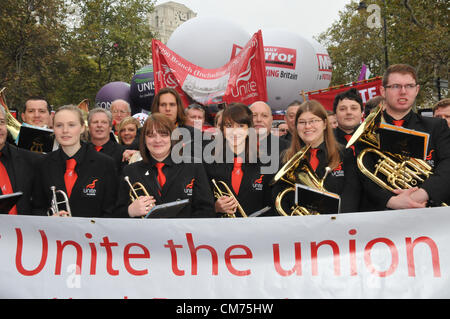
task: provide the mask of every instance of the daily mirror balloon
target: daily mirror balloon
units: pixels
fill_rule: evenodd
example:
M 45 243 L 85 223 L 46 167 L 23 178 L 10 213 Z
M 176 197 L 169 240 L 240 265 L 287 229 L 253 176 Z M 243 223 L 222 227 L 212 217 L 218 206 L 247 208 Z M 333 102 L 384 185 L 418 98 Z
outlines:
M 95 99 L 95 106 L 104 108 L 109 110 L 111 102 L 117 99 L 122 99 L 130 103 L 130 84 L 125 82 L 117 81 L 115 82 L 111 82 L 103 86 L 98 92 Z
M 273 111 L 282 109 L 283 110 L 292 102 L 296 100 L 303 101 L 301 94 L 302 90 L 306 92 L 315 89 L 318 73 L 316 50 L 310 41 L 296 33 L 281 29 L 268 29 L 262 30 L 265 54 L 268 98 L 268 103 L 272 108 Z
M 136 73 L 132 78 L 130 88 L 130 94 L 132 114 L 137 114 L 143 111 L 141 110 L 150 111 L 153 100 L 155 95 L 154 78 L 153 69 L 153 65 L 147 65 L 136 72 Z
M 212 69 L 220 68 L 230 61 L 231 57 L 235 55 L 233 50 L 237 47 L 244 47 L 251 37 L 251 34 L 246 31 L 240 26 L 221 17 L 197 17 L 187 21 L 178 27 L 169 38 L 167 45 L 170 49 L 185 59 L 194 64 L 203 68 Z

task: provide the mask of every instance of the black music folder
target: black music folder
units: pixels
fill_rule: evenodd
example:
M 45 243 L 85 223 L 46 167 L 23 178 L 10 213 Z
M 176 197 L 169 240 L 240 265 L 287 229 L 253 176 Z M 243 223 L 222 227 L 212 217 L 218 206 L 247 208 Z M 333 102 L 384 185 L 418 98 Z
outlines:
M 383 151 L 407 157 L 425 160 L 427 155 L 427 151 L 429 139 L 429 135 L 430 134 L 384 123 L 381 123 L 377 133 L 379 134 L 380 148 Z
M 18 147 L 26 149 L 34 152 L 43 153 L 48 153 L 53 150 L 54 140 L 55 138 L 52 130 L 41 128 L 31 127 L 22 125 L 20 129 L 18 144 Z
M 334 193 L 322 191 L 306 186 L 302 184 L 296 184 L 295 201 L 296 205 L 304 207 L 311 211 L 317 212 L 321 214 L 338 214 L 340 211 L 340 196 Z
M 17 193 L 13 193 L 4 195 L 0 195 L 0 214 L 8 214 L 9 212 L 12 208 L 18 201 L 23 194 L 22 192 L 15 192 Z
M 150 211 L 145 217 L 146 218 L 173 218 L 177 217 L 178 213 L 189 203 L 189 199 L 186 199 L 182 200 L 178 200 L 176 201 L 163 204 L 157 205 L 153 208 Z

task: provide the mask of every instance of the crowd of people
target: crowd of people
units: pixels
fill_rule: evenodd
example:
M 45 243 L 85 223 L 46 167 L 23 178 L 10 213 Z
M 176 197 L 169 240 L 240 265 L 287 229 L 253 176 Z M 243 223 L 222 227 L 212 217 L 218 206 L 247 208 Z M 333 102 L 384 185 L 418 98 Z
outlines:
M 446 178 L 450 175 L 450 99 L 445 99 L 436 104 L 432 117 L 421 116 L 412 110 L 420 88 L 415 69 L 405 63 L 389 66 L 383 77 L 381 95 L 369 101 L 364 105 L 357 90 L 351 89 L 336 96 L 333 105 L 333 110 L 328 111 L 317 101 L 295 101 L 286 107 L 284 121 L 274 123 L 271 107 L 263 100 L 252 104 L 233 103 L 220 110 L 209 125 L 205 107 L 195 104 L 185 107 L 177 91 L 165 87 L 156 93 L 149 116 L 142 122 L 132 116 L 129 102 L 122 100 L 113 101 L 109 110 L 101 108 L 91 109 L 86 118 L 81 109 L 74 105 L 60 106 L 53 115 L 45 98 L 33 97 L 27 100 L 21 117 L 22 125 L 51 128 L 55 138 L 54 151 L 44 154 L 32 152 L 18 147 L 8 133 L 6 111 L 0 106 L 0 195 L 22 192 L 22 196 L 10 211 L 3 213 L 16 214 L 86 217 L 144 217 L 157 205 L 188 199 L 188 203 L 173 217 L 184 218 L 243 217 L 254 216 L 280 216 L 276 202 L 277 195 L 285 189 L 292 186 L 288 180 L 274 178 L 300 151 L 305 164 L 294 167 L 293 177 L 307 170 L 320 181 L 325 190 L 340 197 L 340 213 L 345 213 L 440 206 L 450 202 L 450 189 L 445 187 Z M 429 134 L 426 162 L 433 170 L 421 184 L 390 191 L 381 187 L 361 172 L 357 162 L 358 156 L 366 146 L 360 141 L 346 147 L 358 127 L 371 110 L 383 105 L 381 116 L 383 122 Z M 67 194 L 69 205 L 49 214 L 49 209 L 55 196 L 52 187 Z M 130 198 L 130 185 L 141 184 L 146 191 L 135 198 Z M 288 197 L 287 210 L 295 206 L 294 198 Z M 376 159 L 368 157 L 369 164 L 375 166 Z

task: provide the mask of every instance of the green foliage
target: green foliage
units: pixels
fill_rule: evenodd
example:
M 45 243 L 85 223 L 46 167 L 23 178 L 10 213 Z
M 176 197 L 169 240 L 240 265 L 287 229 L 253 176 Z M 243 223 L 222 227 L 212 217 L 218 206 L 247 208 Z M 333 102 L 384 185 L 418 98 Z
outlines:
M 3 0 L 0 9 L 0 40 L 3 45 L 0 48 L 0 60 L 2 64 L 0 71 L 0 87 L 7 87 L 7 98 L 9 106 L 21 110 L 28 95 L 41 95 L 47 98 L 52 105 L 76 104 L 87 97 L 94 102 L 95 96 L 101 86 L 112 81 L 120 81 L 129 82 L 136 71 L 150 62 L 150 46 L 153 35 L 148 26 L 148 15 L 153 9 L 154 1 L 122 0 Z
M 438 77 L 448 80 L 449 70 L 450 43 L 449 28 L 449 13 L 448 2 L 443 0 L 405 0 L 401 1 L 385 0 L 364 1 L 367 5 L 374 4 L 378 5 L 381 10 L 381 28 L 369 28 L 373 12 L 365 10 L 356 10 L 360 1 L 353 1 L 340 12 L 340 18 L 326 31 L 316 39 L 327 48 L 334 66 L 331 86 L 346 83 L 357 80 L 362 63 L 367 64 L 373 76 L 383 75 L 385 68 L 385 61 L 384 57 L 385 45 L 383 33 L 383 16 L 386 20 L 387 48 L 389 64 L 404 63 L 412 65 L 417 69 L 419 76 L 419 83 L 422 88 L 419 98 L 419 104 L 423 105 L 432 104 L 437 92 L 434 81 Z

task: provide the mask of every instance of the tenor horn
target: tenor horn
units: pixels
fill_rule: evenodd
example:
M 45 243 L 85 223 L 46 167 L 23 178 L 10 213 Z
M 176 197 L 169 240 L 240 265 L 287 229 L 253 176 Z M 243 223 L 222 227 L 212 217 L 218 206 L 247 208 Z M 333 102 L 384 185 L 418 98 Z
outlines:
M 7 128 L 11 135 L 14 140 L 16 140 L 19 134 L 21 126 L 21 124 L 11 113 L 6 103 L 5 92 L 7 87 L 3 87 L 0 91 L 0 105 L 4 108 L 6 116 L 6 122 Z
M 223 196 L 226 196 L 231 197 L 235 199 L 237 203 L 237 210 L 241 216 L 245 218 L 248 217 L 247 215 L 229 187 L 224 181 L 217 181 L 216 183 L 215 179 L 211 179 L 214 186 L 214 197 L 217 199 Z M 227 214 L 225 215 L 230 218 L 236 218 L 236 214 L 234 213 Z
M 331 170 L 331 168 L 327 167 L 326 168 L 325 174 L 321 180 L 310 166 L 306 159 L 306 155 L 311 145 L 307 145 L 294 155 L 277 173 L 271 182 L 272 185 L 281 180 L 287 183 L 289 186 L 282 190 L 277 196 L 275 200 L 275 207 L 278 213 L 283 216 L 295 216 L 318 215 L 318 212 L 311 211 L 308 209 L 299 205 L 290 206 L 289 213 L 283 203 L 288 194 L 295 191 L 295 184 L 300 183 L 309 187 L 322 191 L 326 191 L 323 185 L 326 178 Z
M 65 205 L 65 209 L 68 213 L 68 217 L 72 217 L 68 196 L 67 195 L 64 191 L 60 190 L 56 190 L 56 186 L 51 186 L 50 188 L 52 192 L 52 196 L 51 205 L 47 213 L 48 216 L 52 216 L 58 213 L 62 209 L 59 209 L 59 205 L 63 204 Z M 58 201 L 57 196 L 57 194 L 59 194 L 63 197 L 63 201 Z

